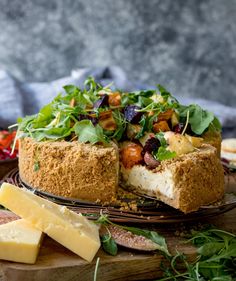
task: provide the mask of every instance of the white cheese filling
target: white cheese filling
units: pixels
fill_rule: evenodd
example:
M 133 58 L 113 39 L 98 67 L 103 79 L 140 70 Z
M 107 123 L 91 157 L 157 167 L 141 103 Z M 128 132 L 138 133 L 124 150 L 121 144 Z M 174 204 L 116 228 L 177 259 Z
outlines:
M 173 176 L 170 170 L 165 170 L 162 172 L 155 173 L 150 170 L 146 169 L 145 167 L 140 165 L 135 165 L 137 166 L 134 166 L 130 169 L 126 169 L 123 167 L 121 167 L 121 172 L 123 175 L 123 177 L 127 184 L 140 189 L 144 191 L 150 191 L 154 193 L 155 194 L 161 194 L 171 199 L 173 199 L 174 195 L 174 183 Z

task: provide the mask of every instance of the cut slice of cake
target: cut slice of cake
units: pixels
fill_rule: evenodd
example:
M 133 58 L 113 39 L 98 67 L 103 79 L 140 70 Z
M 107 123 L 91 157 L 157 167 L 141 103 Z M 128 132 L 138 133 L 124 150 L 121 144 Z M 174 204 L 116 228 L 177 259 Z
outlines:
M 121 163 L 121 185 L 130 190 L 134 190 L 140 194 L 141 193 L 152 196 L 169 205 L 186 213 L 198 210 L 200 206 L 209 204 L 221 199 L 224 193 L 224 175 L 222 166 L 216 153 L 216 149 L 209 145 L 205 144 L 198 150 L 169 160 L 162 161 L 155 169 L 148 169 L 148 167 L 140 164 L 135 165 L 130 168 L 126 168 Z

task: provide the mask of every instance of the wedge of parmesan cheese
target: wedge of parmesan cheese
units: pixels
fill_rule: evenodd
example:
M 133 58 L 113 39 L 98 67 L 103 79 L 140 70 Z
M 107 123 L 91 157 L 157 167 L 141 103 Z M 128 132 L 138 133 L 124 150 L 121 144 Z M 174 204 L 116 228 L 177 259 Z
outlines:
M 23 219 L 18 220 L 14 221 L 1 225 L 0 226 L 0 259 L 17 262 L 33 264 L 35 263 L 39 250 L 43 235 L 42 231 L 37 229 Z
M 92 261 L 100 246 L 100 239 L 97 225 L 81 215 L 71 211 L 67 208 L 56 204 L 40 197 L 25 189 L 21 189 L 13 185 L 7 183 L 3 183 L 0 192 L 0 204 L 4 206 L 30 223 L 38 229 L 42 231 L 65 247 L 88 261 Z

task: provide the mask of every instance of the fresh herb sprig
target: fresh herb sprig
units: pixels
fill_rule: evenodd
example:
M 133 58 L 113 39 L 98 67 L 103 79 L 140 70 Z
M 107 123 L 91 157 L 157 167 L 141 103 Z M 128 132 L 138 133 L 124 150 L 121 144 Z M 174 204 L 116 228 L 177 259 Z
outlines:
M 153 152 L 155 158 L 160 161 L 165 160 L 171 159 L 177 156 L 176 152 L 168 150 L 167 147 L 167 143 L 162 132 L 156 134 L 156 138 L 160 141 L 161 146 L 157 149 L 159 150 Z
M 170 259 L 170 268 L 163 268 L 164 272 L 164 277 L 157 280 L 162 281 L 171 280 L 182 281 L 180 280 L 198 281 L 232 281 L 236 280 L 236 235 L 219 229 L 212 228 L 204 231 L 195 232 L 192 237 L 188 242 L 192 242 L 197 248 L 198 257 L 196 259 L 193 263 L 189 263 L 185 255 L 177 252 L 175 256 Z M 184 270 L 179 271 L 176 264 L 184 266 Z

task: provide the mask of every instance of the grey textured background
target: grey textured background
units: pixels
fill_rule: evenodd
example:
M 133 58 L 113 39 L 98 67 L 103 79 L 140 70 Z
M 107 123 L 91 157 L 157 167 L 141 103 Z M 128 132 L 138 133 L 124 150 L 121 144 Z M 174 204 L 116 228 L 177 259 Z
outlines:
M 96 66 L 117 65 L 123 68 L 131 79 L 142 81 L 150 85 L 161 83 L 176 94 L 186 96 L 204 97 L 234 106 L 236 105 L 236 0 L 230 0 L 103 0 L 0 0 L 0 67 L 9 71 L 19 79 L 27 81 L 49 81 L 70 74 L 70 70 L 80 67 L 88 66 L 92 67 Z

